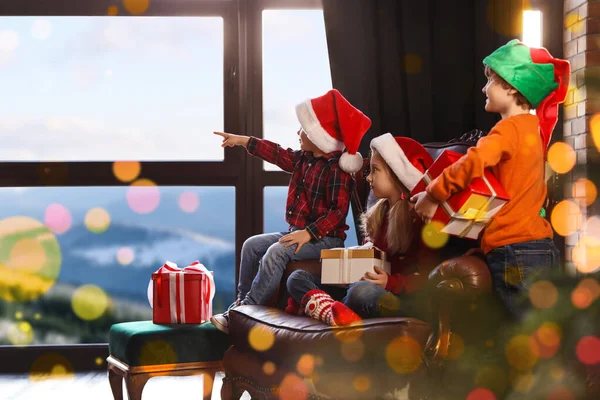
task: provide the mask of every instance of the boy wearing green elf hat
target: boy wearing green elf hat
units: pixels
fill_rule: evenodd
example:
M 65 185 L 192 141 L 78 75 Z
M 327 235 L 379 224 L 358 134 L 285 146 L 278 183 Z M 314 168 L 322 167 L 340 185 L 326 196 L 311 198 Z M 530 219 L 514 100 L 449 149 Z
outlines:
M 521 319 L 526 311 L 525 304 L 521 304 L 520 299 L 528 281 L 545 269 L 558 267 L 558 251 L 553 241 L 553 231 L 551 225 L 538 214 L 546 198 L 546 186 L 544 177 L 546 151 L 558 117 L 558 106 L 566 97 L 570 75 L 570 66 L 567 61 L 553 58 L 545 48 L 531 48 L 515 39 L 495 51 L 483 60 L 488 81 L 482 90 L 486 95 L 485 111 L 499 113 L 503 119 L 457 162 L 445 169 L 443 173 L 429 184 L 426 191 L 413 197 L 416 212 L 426 221 L 431 220 L 439 204 L 467 187 L 472 179 L 483 176 L 484 168 L 490 168 L 511 199 L 494 217 L 484 232 L 481 242 L 481 250 L 485 254 L 492 276 L 495 290 L 515 318 Z

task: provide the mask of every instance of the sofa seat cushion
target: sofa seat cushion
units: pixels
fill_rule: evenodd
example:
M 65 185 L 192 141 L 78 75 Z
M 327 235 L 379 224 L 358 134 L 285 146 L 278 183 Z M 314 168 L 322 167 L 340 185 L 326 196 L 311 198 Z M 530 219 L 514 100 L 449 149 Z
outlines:
M 196 325 L 187 324 L 183 325 L 158 325 L 150 321 L 138 321 L 115 324 L 111 327 L 109 335 L 109 354 L 130 366 L 141 366 L 166 364 L 221 361 L 225 352 L 230 345 L 229 337 L 218 330 L 209 322 Z
M 414 318 L 388 318 L 366 319 L 350 326 L 338 327 L 331 327 L 309 317 L 290 315 L 278 309 L 264 306 L 240 306 L 230 311 L 230 337 L 232 344 L 242 351 L 258 353 L 262 358 L 283 367 L 295 369 L 303 354 L 314 358 L 315 362 L 338 367 L 345 363 L 350 368 L 354 365 L 364 369 L 368 365 L 378 368 L 396 363 L 399 369 L 419 366 L 422 353 L 431 331 L 430 324 Z M 402 351 L 407 353 L 404 360 L 389 360 Z M 408 364 L 402 367 L 403 362 Z

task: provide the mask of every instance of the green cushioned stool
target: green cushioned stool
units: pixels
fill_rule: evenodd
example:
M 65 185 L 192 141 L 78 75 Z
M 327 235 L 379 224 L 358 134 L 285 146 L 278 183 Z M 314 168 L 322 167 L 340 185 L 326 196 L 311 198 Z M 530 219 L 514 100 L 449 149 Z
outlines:
M 122 381 L 125 379 L 129 400 L 140 400 L 144 386 L 152 376 L 179 376 L 204 374 L 204 399 L 211 399 L 214 376 L 216 372 L 222 370 L 223 355 L 230 345 L 228 336 L 218 330 L 208 322 L 198 325 L 157 325 L 149 321 L 141 321 L 116 324 L 111 327 L 109 338 L 108 374 L 114 400 L 123 400 Z

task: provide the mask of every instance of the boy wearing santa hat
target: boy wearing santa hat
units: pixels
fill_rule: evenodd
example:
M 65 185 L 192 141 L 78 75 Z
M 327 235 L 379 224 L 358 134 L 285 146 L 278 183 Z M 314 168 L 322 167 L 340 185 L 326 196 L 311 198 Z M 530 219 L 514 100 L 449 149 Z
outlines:
M 333 89 L 322 96 L 305 101 L 296 107 L 296 112 L 301 128 L 298 132 L 301 150 L 284 149 L 275 143 L 263 139 L 220 132 L 214 133 L 223 137 L 222 146 L 244 146 L 250 154 L 276 165 L 284 171 L 291 174 L 287 199 L 285 218 L 289 225 L 289 231 L 256 235 L 246 240 L 242 246 L 237 300 L 230 308 L 245 304 L 265 304 L 277 289 L 287 264 L 293 260 L 319 259 L 321 249 L 343 247 L 348 227 L 345 222 L 349 207 L 353 179 L 350 174 L 361 169 L 363 162 L 358 150 L 362 138 L 371 125 L 370 119 L 348 102 L 339 91 Z M 211 321 L 220 331 L 229 332 L 228 311 L 211 317 Z
M 553 58 L 545 48 L 531 48 L 516 40 L 512 40 L 484 59 L 485 71 L 488 81 L 482 90 L 487 96 L 485 111 L 499 113 L 502 117 L 486 137 L 481 138 L 460 160 L 445 169 L 441 175 L 429 184 L 426 191 L 413 197 L 416 212 L 426 221 L 431 220 L 439 204 L 467 187 L 472 179 L 483 176 L 485 168 L 490 168 L 511 199 L 494 217 L 484 232 L 481 242 L 481 250 L 485 255 L 491 272 L 495 290 L 515 318 L 521 319 L 527 310 L 523 295 L 532 279 L 545 269 L 558 267 L 558 251 L 553 241 L 553 231 L 549 222 L 538 214 L 546 198 L 546 185 L 544 177 L 546 151 L 558 117 L 558 105 L 565 100 L 570 78 L 570 66 L 567 61 Z

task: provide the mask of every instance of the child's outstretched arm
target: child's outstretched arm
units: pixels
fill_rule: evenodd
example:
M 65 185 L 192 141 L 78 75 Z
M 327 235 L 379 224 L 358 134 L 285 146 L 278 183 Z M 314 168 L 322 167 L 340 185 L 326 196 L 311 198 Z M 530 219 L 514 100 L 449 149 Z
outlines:
M 345 218 L 348 213 L 353 182 L 351 175 L 338 168 L 333 168 L 329 177 L 326 192 L 331 206 L 328 211 L 323 214 L 314 222 L 308 225 L 306 229 L 315 240 L 320 240 L 328 234 L 332 230 L 337 227 Z
M 429 196 L 438 203 L 446 200 L 453 195 L 464 190 L 473 179 L 484 176 L 484 168 L 496 166 L 501 160 L 510 159 L 517 150 L 518 134 L 515 125 L 510 121 L 503 120 L 498 123 L 487 136 L 480 139 L 475 147 L 470 148 L 465 155 L 456 162 L 447 168 L 435 179 L 429 184 L 426 191 Z
M 248 153 L 263 160 L 276 165 L 286 172 L 292 173 L 295 165 L 299 160 L 301 156 L 301 151 L 295 151 L 291 149 L 284 149 L 277 144 L 263 139 L 259 139 L 252 137 L 221 132 L 213 132 L 215 134 L 223 137 L 222 147 L 242 146 L 246 148 Z

